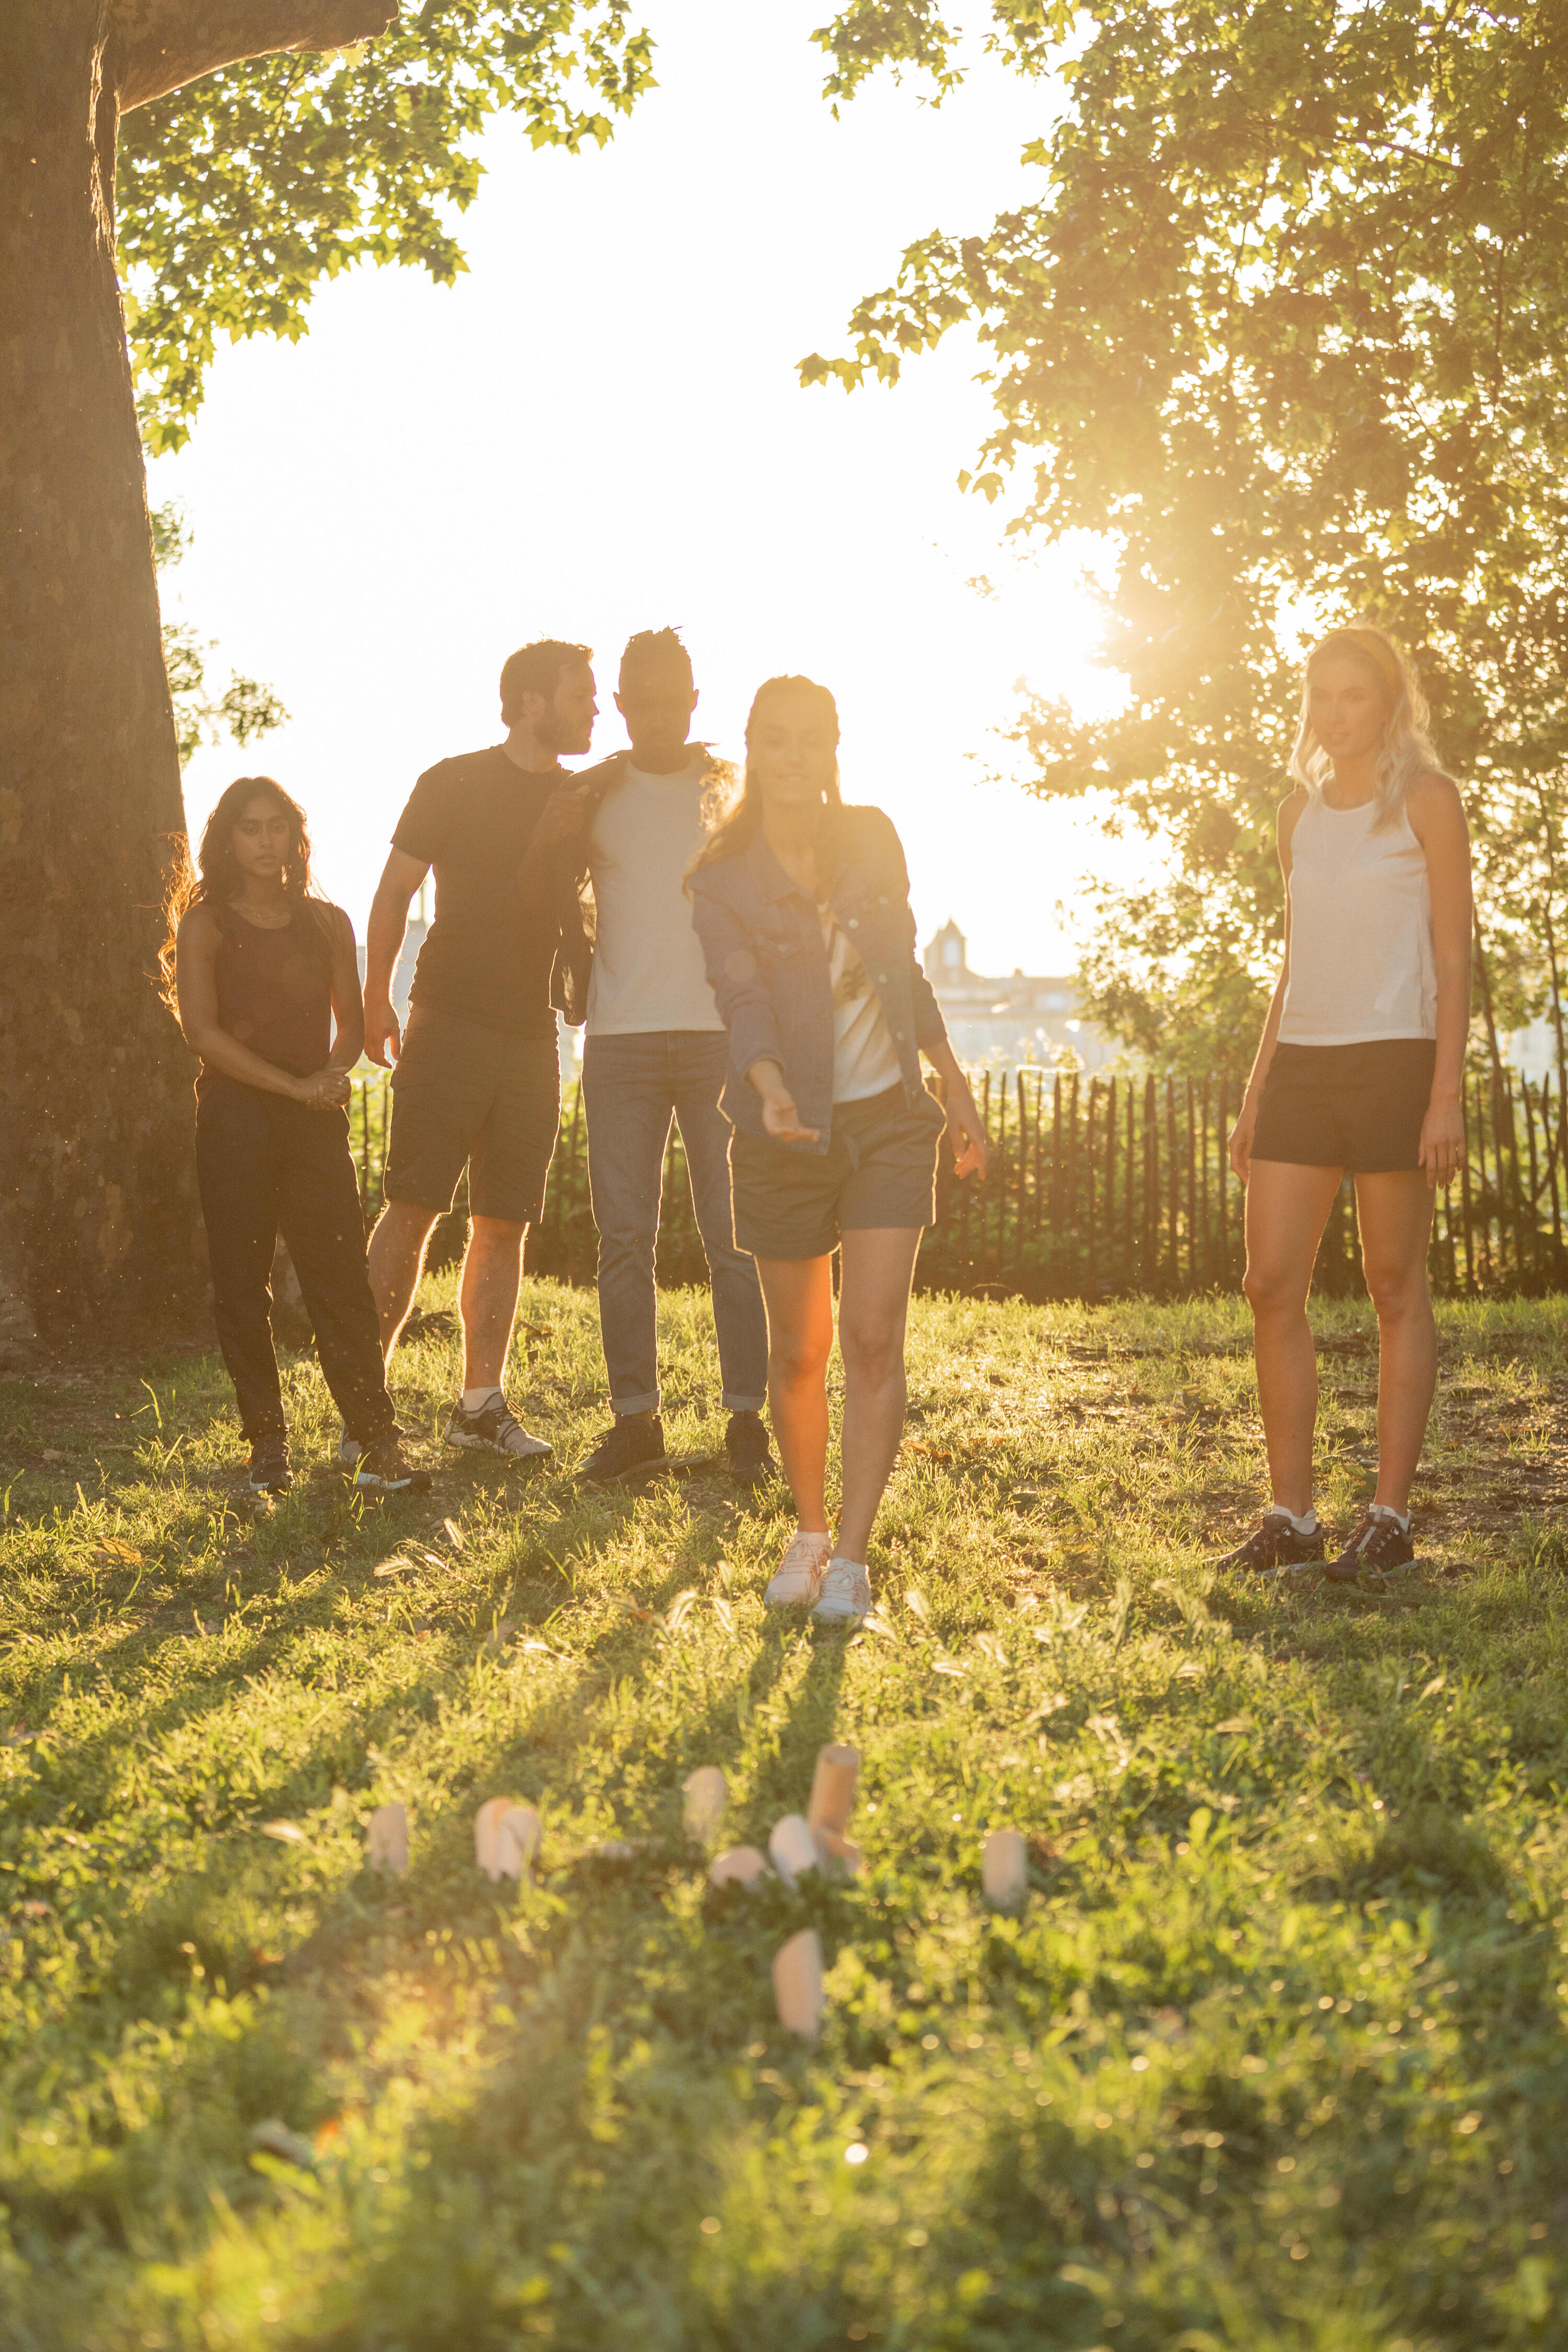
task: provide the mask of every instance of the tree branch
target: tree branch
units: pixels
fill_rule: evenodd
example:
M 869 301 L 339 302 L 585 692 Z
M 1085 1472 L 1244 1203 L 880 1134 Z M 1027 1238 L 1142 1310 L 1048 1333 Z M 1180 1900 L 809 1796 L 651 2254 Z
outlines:
M 279 51 L 328 51 L 382 34 L 397 18 L 399 0 L 117 0 L 113 9 L 112 73 L 121 112 L 156 99 L 189 81 L 247 58 Z

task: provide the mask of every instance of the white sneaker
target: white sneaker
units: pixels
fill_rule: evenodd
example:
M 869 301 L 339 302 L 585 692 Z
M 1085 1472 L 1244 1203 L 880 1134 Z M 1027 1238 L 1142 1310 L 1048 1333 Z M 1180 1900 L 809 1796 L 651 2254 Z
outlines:
M 832 1549 L 831 1538 L 825 1532 L 813 1532 L 798 1529 L 764 1591 L 764 1604 L 774 1607 L 808 1605 L 816 1601 Z
M 867 1567 L 836 1555 L 827 1564 L 821 1580 L 820 1591 L 813 1614 L 819 1622 L 837 1625 L 861 1622 L 871 1608 L 871 1594 Z
M 354 1473 L 358 1468 L 363 1450 L 344 1426 L 341 1424 L 337 1453 L 338 1466 L 346 1475 Z

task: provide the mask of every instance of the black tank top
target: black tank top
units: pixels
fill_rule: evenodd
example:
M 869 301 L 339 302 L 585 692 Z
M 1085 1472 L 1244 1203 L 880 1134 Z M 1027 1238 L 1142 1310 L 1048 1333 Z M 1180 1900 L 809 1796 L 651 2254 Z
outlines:
M 324 908 L 296 908 L 288 928 L 261 928 L 229 908 L 213 908 L 220 935 L 216 964 L 217 1025 L 262 1059 L 295 1076 L 306 1076 L 325 1066 L 331 1045 L 331 971 Z M 204 1066 L 197 1087 L 223 1075 Z

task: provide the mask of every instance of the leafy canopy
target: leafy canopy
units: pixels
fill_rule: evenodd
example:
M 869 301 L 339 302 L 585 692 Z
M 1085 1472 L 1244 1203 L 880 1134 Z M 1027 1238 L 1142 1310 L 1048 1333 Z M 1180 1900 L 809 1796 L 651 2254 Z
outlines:
M 520 111 L 534 146 L 602 142 L 652 80 L 650 37 L 629 26 L 626 0 L 429 0 L 374 43 L 325 57 L 275 54 L 200 79 L 122 117 L 118 169 L 119 251 L 126 282 L 128 323 L 148 446 L 156 455 L 186 440 L 218 336 L 303 335 L 308 304 L 318 284 L 360 259 L 422 267 L 439 283 L 450 283 L 466 266 L 452 222 L 474 199 L 481 174 L 471 143 L 491 114 Z
M 1255 1009 L 1274 965 L 1281 910 L 1271 839 L 1306 631 L 1361 614 L 1388 625 L 1416 655 L 1446 760 L 1466 782 L 1500 996 L 1517 1013 L 1555 959 L 1563 914 L 1562 839 L 1568 763 L 1568 395 L 1560 360 L 1568 339 L 1567 19 L 1537 0 L 1379 0 L 1350 11 L 1330 0 L 1104 0 L 1091 19 L 1037 0 L 996 0 L 991 41 L 1026 72 L 1051 72 L 1053 125 L 1026 152 L 1042 178 L 1039 198 L 971 236 L 934 233 L 908 248 L 896 283 L 857 307 L 847 356 L 804 362 L 805 381 L 889 379 L 961 321 L 986 346 L 996 421 L 972 481 L 987 496 L 1022 477 L 1027 495 L 1013 530 L 1051 540 L 1087 529 L 1115 550 L 1105 651 L 1131 688 L 1125 712 L 1100 726 L 1036 700 L 1019 722 L 1044 794 L 1105 793 L 1112 818 L 1169 845 L 1172 887 L 1102 896 L 1103 926 L 1086 962 L 1099 1012 L 1121 1034 L 1168 1056 L 1173 1033 L 1199 1053 Z M 880 60 L 956 78 L 952 36 L 924 0 L 877 7 L 856 3 L 818 37 L 835 59 L 832 93 L 848 97 Z

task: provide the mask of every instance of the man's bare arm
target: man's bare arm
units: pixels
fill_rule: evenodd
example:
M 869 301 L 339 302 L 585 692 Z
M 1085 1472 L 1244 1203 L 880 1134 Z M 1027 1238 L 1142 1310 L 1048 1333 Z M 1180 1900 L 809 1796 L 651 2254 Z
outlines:
M 372 905 L 367 929 L 366 972 L 364 989 L 364 1050 L 371 1060 L 386 1068 L 401 1051 L 400 1027 L 391 1001 L 391 985 L 405 935 L 409 904 L 428 872 L 428 864 L 394 847 L 390 852 Z

